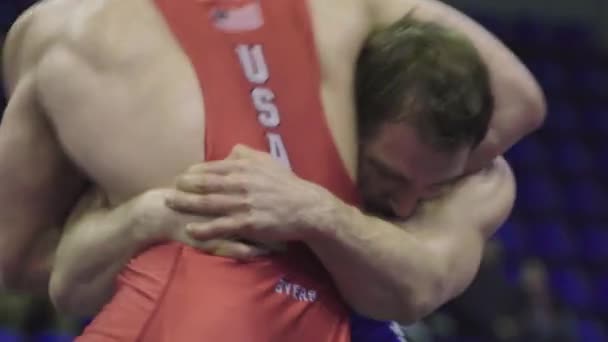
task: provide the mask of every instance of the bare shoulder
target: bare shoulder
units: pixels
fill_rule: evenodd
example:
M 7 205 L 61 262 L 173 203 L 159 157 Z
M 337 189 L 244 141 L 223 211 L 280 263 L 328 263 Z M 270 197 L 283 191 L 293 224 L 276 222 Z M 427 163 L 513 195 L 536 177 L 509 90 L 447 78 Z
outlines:
M 111 52 L 116 50 L 116 54 L 122 54 L 125 46 L 133 51 L 132 27 L 146 27 L 146 24 L 155 19 L 156 14 L 150 0 L 43 0 L 30 8 L 18 19 L 9 32 L 4 51 L 3 62 L 7 85 L 13 86 L 23 73 L 38 65 L 55 47 L 59 47 L 64 53 L 67 49 L 71 53 L 76 55 L 93 64 L 107 56 L 98 52 L 102 51 Z M 134 21 L 141 25 L 133 25 Z
M 9 92 L 14 89 L 17 82 L 23 75 L 36 66 L 45 52 L 61 35 L 62 30 L 65 25 L 65 20 L 73 9 L 72 0 L 48 0 L 42 1 L 31 7 L 20 16 L 11 28 L 7 36 L 2 58 L 3 72 L 6 86 Z

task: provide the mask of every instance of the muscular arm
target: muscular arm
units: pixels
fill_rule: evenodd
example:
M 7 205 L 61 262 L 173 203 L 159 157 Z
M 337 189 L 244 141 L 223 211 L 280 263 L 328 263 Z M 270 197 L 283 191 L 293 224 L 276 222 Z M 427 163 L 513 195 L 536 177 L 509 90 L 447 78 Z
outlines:
M 346 302 L 362 315 L 378 319 L 410 322 L 419 319 L 461 292 L 469 284 L 477 270 L 484 242 L 508 216 L 514 200 L 514 180 L 508 165 L 501 157 L 493 161 L 489 167 L 456 182 L 445 196 L 424 204 L 413 218 L 400 225 L 366 215 L 356 208 L 346 204 L 323 188 L 299 178 L 266 154 L 239 145 L 226 160 L 194 168 L 177 180 L 178 190 L 171 196 L 167 204 L 173 209 L 184 212 L 226 216 L 200 225 L 189 225 L 189 231 L 192 236 L 201 240 L 229 236 L 238 236 L 253 240 L 291 241 L 298 240 L 307 244 L 326 267 Z M 216 201 L 218 194 L 232 194 L 234 201 Z M 220 178 L 212 176 L 218 171 L 228 177 Z M 232 189 L 242 189 L 237 196 Z M 244 207 L 232 203 L 248 203 Z
M 477 48 L 488 68 L 494 97 L 495 109 L 487 136 L 472 156 L 468 169 L 474 171 L 479 169 L 488 162 L 501 155 L 515 143 L 528 134 L 540 127 L 544 120 L 546 111 L 544 96 L 540 88 L 528 70 L 513 53 L 489 32 L 461 13 L 449 6 L 437 0 L 368 0 L 372 21 L 377 25 L 384 25 L 392 23 L 411 11 L 414 17 L 422 21 L 430 21 L 465 34 Z
M 72 213 L 58 247 L 50 282 L 50 296 L 56 308 L 65 313 L 77 316 L 94 315 L 111 297 L 114 291 L 114 284 L 116 276 L 129 260 L 144 248 L 153 242 L 151 235 L 145 234 L 141 227 L 150 227 L 154 220 L 141 214 L 145 203 L 151 203 L 151 196 L 163 196 L 159 192 L 150 192 L 142 195 L 115 208 L 109 208 L 103 195 L 97 191 L 91 191 L 84 196 Z M 157 202 L 162 204 L 162 198 Z
M 15 25 L 9 34 L 3 52 L 3 67 L 4 85 L 10 96 L 0 129 L 0 279 L 5 287 L 33 291 L 47 291 L 50 261 L 52 257 L 55 242 L 64 218 L 80 193 L 85 181 L 63 152 L 39 101 L 36 79 L 37 62 L 41 53 L 40 46 L 48 40 L 50 29 L 42 27 L 32 27 L 31 18 L 32 13 L 28 12 Z
M 514 180 L 507 164 L 501 157 L 489 167 L 460 181 L 446 197 L 424 205 L 416 216 L 399 226 L 367 215 L 337 200 L 334 209 L 328 212 L 326 206 L 318 216 L 309 216 L 311 226 L 322 224 L 319 235 L 306 242 L 329 271 L 345 300 L 359 313 L 378 319 L 412 322 L 428 314 L 465 289 L 476 273 L 485 241 L 506 218 L 510 212 L 514 199 Z
M 98 192 L 90 192 L 83 197 L 69 219 L 57 250 L 50 285 L 50 294 L 55 307 L 64 313 L 76 316 L 92 315 L 98 312 L 114 293 L 116 277 L 131 258 L 152 245 L 170 240 L 177 241 L 216 255 L 228 253 L 233 257 L 246 259 L 263 252 L 263 250 L 237 242 L 221 240 L 195 241 L 183 229 L 187 223 L 207 221 L 205 216 L 194 216 L 173 211 L 165 205 L 168 189 L 154 189 L 145 192 L 116 207 L 109 207 L 104 196 Z

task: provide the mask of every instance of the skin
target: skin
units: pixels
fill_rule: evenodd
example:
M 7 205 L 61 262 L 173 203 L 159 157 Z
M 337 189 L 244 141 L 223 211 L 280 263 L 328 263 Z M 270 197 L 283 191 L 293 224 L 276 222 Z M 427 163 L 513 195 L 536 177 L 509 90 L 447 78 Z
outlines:
M 445 189 L 446 184 L 463 175 L 471 153 L 471 146 L 460 146 L 453 151 L 445 152 L 439 151 L 420 141 L 414 127 L 406 124 L 386 123 L 380 129 L 380 133 L 367 141 L 363 141 L 361 145 L 359 168 L 359 189 L 368 209 L 383 216 L 393 218 L 398 217 L 402 219 L 409 217 L 415 209 L 420 201 L 437 198 Z
M 32 248 L 56 235 L 88 184 L 95 184 L 107 196 L 109 211 L 95 211 L 72 218 L 58 251 L 50 292 L 58 306 L 78 310 L 67 298 L 79 298 L 81 274 L 105 277 L 111 281 L 123 263 L 140 250 L 166 237 L 196 244 L 186 230 L 166 232 L 160 223 L 183 227 L 190 223 L 210 223 L 204 216 L 187 214 L 165 207 L 165 201 L 175 196 L 174 178 L 200 160 L 200 142 L 204 134 L 204 100 L 191 67 L 151 3 L 145 0 L 84 2 L 72 0 L 50 0 L 28 11 L 11 30 L 4 53 L 4 76 L 10 100 L 0 132 L 0 269 L 7 286 L 25 289 L 45 286 L 48 269 L 38 266 L 53 254 L 54 247 Z M 323 78 L 321 98 L 329 127 L 341 158 L 354 180 L 358 153 L 352 95 L 354 61 L 363 41 L 373 25 L 390 23 L 416 7 L 415 16 L 422 20 L 437 20 L 470 36 L 488 64 L 497 98 L 497 109 L 488 138 L 469 160 L 468 170 L 484 165 L 542 122 L 544 105 L 541 92 L 524 67 L 495 39 L 473 23 L 442 3 L 428 0 L 338 1 L 311 0 L 309 4 Z M 452 243 L 436 242 L 438 251 L 430 252 L 397 226 L 359 213 L 350 215 L 356 222 L 332 222 L 335 231 L 318 232 L 311 228 L 293 235 L 310 245 L 331 273 L 347 302 L 357 310 L 372 317 L 411 319 L 458 292 L 471 278 L 451 279 L 440 260 L 462 260 L 470 276 L 476 268 L 476 250 L 480 250 L 490 221 L 500 221 L 506 206 L 501 199 L 497 208 L 488 208 L 492 220 L 482 217 L 460 217 L 470 235 L 438 225 Z M 321 212 L 347 213 L 353 209 L 327 199 L 301 218 L 304 227 L 316 226 L 328 218 Z M 364 292 L 347 279 L 357 266 L 367 267 L 376 278 L 368 280 L 396 297 Z M 359 228 L 371 224 L 384 234 L 366 238 L 369 251 L 382 251 L 391 257 L 368 256 L 354 240 L 367 235 Z M 382 272 L 397 263 L 402 274 L 420 274 L 416 284 L 406 283 L 400 277 Z M 441 289 L 437 302 L 427 303 L 429 295 L 418 290 L 436 281 Z M 332 264 L 347 257 L 362 263 L 350 270 L 340 270 Z M 394 254 L 386 241 L 399 241 L 401 248 L 412 255 Z M 462 235 L 473 256 L 460 256 Z M 90 266 L 77 265 L 84 255 L 90 258 Z M 294 198 L 292 205 L 295 209 L 308 200 Z M 327 234 L 345 239 L 314 239 Z M 416 251 L 421 255 L 437 254 L 430 258 L 413 257 Z M 385 308 L 385 312 L 374 312 L 374 307 Z M 115 255 L 108 261 L 98 256 Z M 390 204 L 401 207 L 401 199 Z M 145 233 L 135 228 L 146 226 Z M 142 67 L 142 58 L 150 62 Z M 109 131 L 114 139 L 105 139 Z M 327 241 L 328 246 L 314 241 Z M 136 21 L 131 13 L 139 13 Z M 90 234 L 96 228 L 98 236 Z

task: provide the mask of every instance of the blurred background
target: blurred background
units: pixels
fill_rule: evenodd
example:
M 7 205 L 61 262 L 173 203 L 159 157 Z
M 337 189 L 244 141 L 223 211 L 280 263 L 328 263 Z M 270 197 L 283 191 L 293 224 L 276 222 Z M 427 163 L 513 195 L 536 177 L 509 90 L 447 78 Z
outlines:
M 488 246 L 479 274 L 471 287 L 460 297 L 423 322 L 407 329 L 410 339 L 415 342 L 445 341 L 600 342 L 608 342 L 608 175 L 608 86 L 608 0 L 452 0 L 447 2 L 475 19 L 505 42 L 527 65 L 540 82 L 547 96 L 549 111 L 545 127 L 516 146 L 506 155 L 517 176 L 518 196 L 514 213 Z M 0 293 L 0 342 L 17 341 L 71 341 L 84 322 L 56 316 L 46 299 Z M 0 40 L 18 15 L 34 1 L 28 0 L 0 0 Z M 0 94 L 0 110 L 6 103 Z

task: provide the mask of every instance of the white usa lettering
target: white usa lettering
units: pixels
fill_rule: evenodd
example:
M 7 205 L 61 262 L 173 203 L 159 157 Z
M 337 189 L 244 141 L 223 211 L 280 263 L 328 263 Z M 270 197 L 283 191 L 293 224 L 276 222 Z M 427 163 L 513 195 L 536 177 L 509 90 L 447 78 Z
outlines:
M 259 85 L 266 83 L 270 77 L 269 72 L 263 53 L 262 45 L 257 44 L 252 46 L 248 45 L 237 45 L 236 51 L 244 71 L 246 78 L 252 83 Z
M 270 77 L 269 69 L 265 59 L 262 45 L 258 44 L 253 45 L 239 44 L 236 49 L 237 54 L 246 78 L 254 87 L 251 93 L 252 103 L 258 114 L 258 122 L 266 129 L 277 128 L 281 122 L 281 117 L 279 109 L 275 102 L 275 95 L 272 89 L 264 86 Z M 272 132 L 266 132 L 270 154 L 276 159 L 291 169 L 288 153 L 280 134 Z

